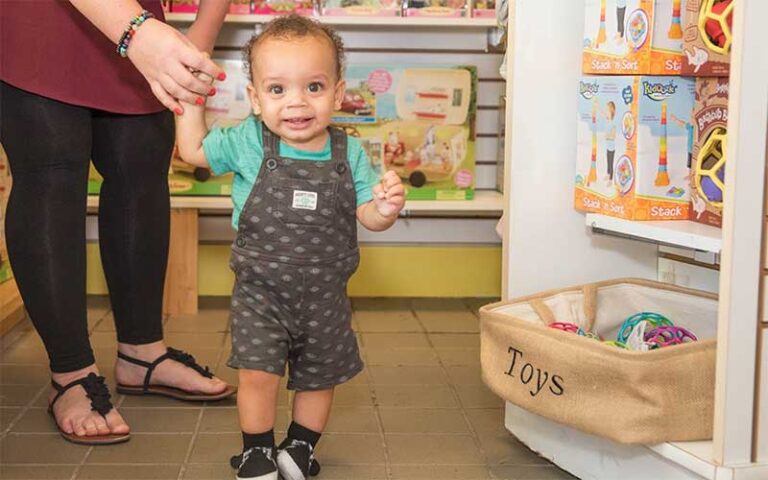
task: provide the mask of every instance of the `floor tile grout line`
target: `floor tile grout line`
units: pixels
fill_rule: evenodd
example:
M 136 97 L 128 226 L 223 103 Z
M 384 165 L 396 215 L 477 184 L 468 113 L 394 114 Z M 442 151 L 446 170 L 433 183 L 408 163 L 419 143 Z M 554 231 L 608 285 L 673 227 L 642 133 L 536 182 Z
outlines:
M 76 480 L 77 476 L 79 475 L 81 471 L 95 447 L 91 445 L 86 452 L 83 458 L 79 464 L 75 468 L 69 480 Z
M 476 447 L 481 454 L 485 464 L 489 478 L 492 478 L 491 467 L 489 463 L 487 455 L 481 443 L 477 432 L 471 422 L 466 412 L 464 403 L 462 401 L 456 386 L 451 378 L 443 361 L 437 353 L 436 347 L 429 336 L 427 336 L 428 341 L 438 357 L 438 360 L 444 375 L 448 381 L 448 386 L 453 393 L 454 397 L 458 404 L 462 416 L 470 433 Z
M 194 431 L 192 433 L 189 445 L 177 477 L 177 480 L 182 480 L 185 474 L 187 469 L 186 467 L 190 460 L 195 443 L 197 441 L 202 422 L 207 405 L 203 404 L 203 405 L 200 409 Z
M 375 386 L 371 380 L 373 380 L 367 364 L 366 365 L 365 372 L 369 380 L 368 386 L 372 401 L 374 414 L 376 418 L 379 435 L 383 450 L 384 458 L 384 464 L 386 479 L 391 480 L 393 476 L 391 464 L 391 458 L 384 430 L 383 420 L 380 411 Z M 365 344 L 363 340 L 363 344 L 361 350 L 365 351 Z M 409 302 L 409 307 L 412 307 L 410 301 Z M 367 360 L 367 352 L 365 352 L 366 357 Z
M 11 433 L 11 429 L 15 426 L 28 411 L 32 409 L 34 405 L 41 396 L 48 389 L 48 385 L 44 383 L 30 401 L 27 404 L 23 406 L 21 412 L 16 416 L 2 432 L 0 432 L 0 438 L 4 438 L 6 436 Z

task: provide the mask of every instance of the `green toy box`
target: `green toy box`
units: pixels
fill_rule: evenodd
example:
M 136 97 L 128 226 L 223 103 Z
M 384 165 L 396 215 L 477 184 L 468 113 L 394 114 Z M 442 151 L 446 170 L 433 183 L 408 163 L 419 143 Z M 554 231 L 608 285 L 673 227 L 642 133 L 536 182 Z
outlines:
M 346 72 L 347 89 L 340 110 L 334 113 L 333 121 L 352 135 L 361 139 L 373 165 L 382 172 L 393 170 L 402 178 L 406 187 L 408 200 L 471 200 L 474 196 L 475 172 L 475 127 L 477 73 L 475 67 L 457 66 L 428 68 L 387 65 L 350 65 Z

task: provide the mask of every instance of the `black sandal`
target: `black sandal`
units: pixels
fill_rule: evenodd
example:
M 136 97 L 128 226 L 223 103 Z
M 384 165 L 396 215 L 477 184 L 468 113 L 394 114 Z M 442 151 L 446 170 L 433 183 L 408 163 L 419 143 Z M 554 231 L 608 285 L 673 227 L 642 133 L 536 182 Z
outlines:
M 91 409 L 104 417 L 114 408 L 110 400 L 110 395 L 103 376 L 99 376 L 92 372 L 86 376 L 63 386 L 51 379 L 51 384 L 57 392 L 57 394 L 48 407 L 48 412 L 53 418 L 60 433 L 64 439 L 73 443 L 85 445 L 111 445 L 126 442 L 130 439 L 130 433 L 120 434 L 112 434 L 89 436 L 79 436 L 73 433 L 68 433 L 61 429 L 53 411 L 53 407 L 57 400 L 67 391 L 76 386 L 82 386 L 85 391 L 87 397 L 91 402 Z
M 176 361 L 194 370 L 206 378 L 214 378 L 208 367 L 201 367 L 190 354 L 169 347 L 165 353 L 152 362 L 146 362 L 118 352 L 118 358 L 133 364 L 147 368 L 143 386 L 133 386 L 117 383 L 117 393 L 129 395 L 157 395 L 185 401 L 215 401 L 227 398 L 236 393 L 236 388 L 230 385 L 221 393 L 213 394 L 198 392 L 192 392 L 170 386 L 154 385 L 150 383 L 152 374 L 157 366 L 165 360 L 171 360 Z

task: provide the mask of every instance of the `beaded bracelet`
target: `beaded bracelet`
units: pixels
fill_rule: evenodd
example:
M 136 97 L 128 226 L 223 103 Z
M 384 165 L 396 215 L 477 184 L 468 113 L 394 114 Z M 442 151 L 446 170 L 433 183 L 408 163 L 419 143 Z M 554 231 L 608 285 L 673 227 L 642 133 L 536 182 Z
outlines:
M 146 10 L 145 10 L 132 20 L 122 35 L 118 43 L 116 50 L 119 55 L 124 58 L 127 57 L 127 51 L 130 42 L 139 27 L 147 20 L 154 17 L 152 13 Z

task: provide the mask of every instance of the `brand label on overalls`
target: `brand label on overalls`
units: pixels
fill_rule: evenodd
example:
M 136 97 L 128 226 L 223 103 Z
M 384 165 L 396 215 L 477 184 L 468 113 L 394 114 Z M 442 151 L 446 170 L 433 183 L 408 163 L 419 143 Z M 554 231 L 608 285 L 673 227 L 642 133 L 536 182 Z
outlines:
M 292 207 L 296 209 L 316 210 L 317 206 L 317 192 L 302 191 L 296 190 L 293 193 L 293 203 Z

